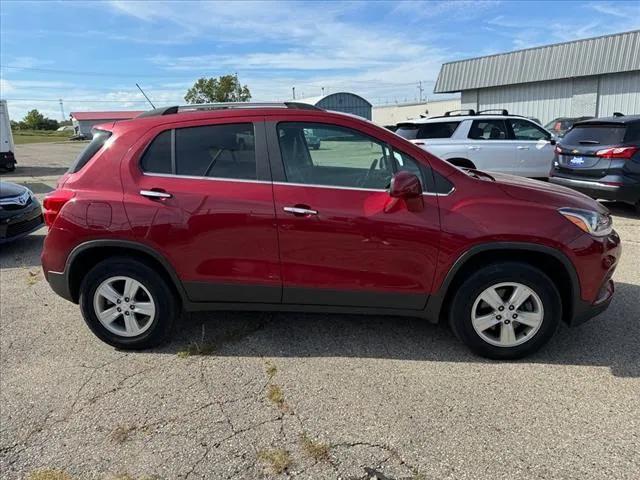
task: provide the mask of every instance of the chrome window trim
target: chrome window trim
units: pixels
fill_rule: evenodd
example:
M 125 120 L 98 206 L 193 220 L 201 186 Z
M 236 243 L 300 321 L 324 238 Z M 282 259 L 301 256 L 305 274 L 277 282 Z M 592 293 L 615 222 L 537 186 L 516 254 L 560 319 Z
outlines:
M 387 189 L 376 189 L 353 187 L 307 184 L 288 182 L 274 182 L 262 180 L 239 179 L 220 177 L 208 177 L 152 173 L 143 172 L 143 176 L 170 178 L 176 178 L 196 180 L 222 181 L 242 183 L 265 184 L 284 186 L 303 187 L 360 191 L 381 192 L 387 192 Z M 430 196 L 447 196 L 451 194 L 456 190 L 454 186 L 448 193 L 423 192 L 423 195 Z

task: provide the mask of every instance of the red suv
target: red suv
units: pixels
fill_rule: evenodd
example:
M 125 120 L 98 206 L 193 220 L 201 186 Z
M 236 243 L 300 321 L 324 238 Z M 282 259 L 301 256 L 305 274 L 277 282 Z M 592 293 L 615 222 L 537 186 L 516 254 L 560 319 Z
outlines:
M 42 256 L 44 272 L 54 292 L 78 304 L 89 327 L 101 340 L 120 348 L 134 349 L 152 347 L 168 337 L 182 310 L 271 310 L 420 316 L 434 323 L 446 318 L 459 338 L 478 354 L 493 358 L 520 358 L 547 342 L 562 320 L 574 326 L 606 309 L 615 290 L 611 278 L 620 254 L 620 241 L 607 210 L 592 199 L 569 189 L 533 180 L 454 167 L 391 132 L 362 119 L 289 102 L 270 105 L 205 105 L 152 110 L 133 120 L 99 126 L 93 139 L 44 202 L 45 219 L 49 227 Z M 319 149 L 311 149 L 309 139 L 319 139 Z

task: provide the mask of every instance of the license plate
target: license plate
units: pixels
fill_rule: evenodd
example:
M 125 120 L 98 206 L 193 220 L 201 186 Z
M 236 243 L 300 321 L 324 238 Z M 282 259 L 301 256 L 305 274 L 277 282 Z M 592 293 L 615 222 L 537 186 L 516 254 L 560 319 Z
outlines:
M 584 165 L 585 162 L 583 157 L 573 157 L 569 160 L 569 164 L 572 166 L 576 166 L 578 167 Z

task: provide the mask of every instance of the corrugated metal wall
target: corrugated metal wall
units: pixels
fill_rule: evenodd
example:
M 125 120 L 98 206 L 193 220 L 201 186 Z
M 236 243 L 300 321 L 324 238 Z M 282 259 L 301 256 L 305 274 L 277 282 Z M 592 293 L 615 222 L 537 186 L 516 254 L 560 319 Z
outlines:
M 555 81 L 516 85 L 478 90 L 478 106 L 479 110 L 492 109 L 507 109 L 510 113 L 538 118 L 541 122 L 545 123 L 559 116 L 571 114 L 572 80 Z
M 600 77 L 599 91 L 598 116 L 608 116 L 613 114 L 613 112 L 621 112 L 625 114 L 640 114 L 640 71 L 608 76 Z
M 640 114 L 640 71 L 632 72 L 523 84 L 463 91 L 462 95 L 461 108 L 473 108 L 477 110 L 494 109 L 507 109 L 510 113 L 539 118 L 544 124 L 560 116 L 609 116 L 615 111 L 627 114 Z
M 362 98 L 356 95 L 344 92 L 339 93 L 330 94 L 320 100 L 316 105 L 322 109 L 337 111 L 357 115 L 366 119 L 371 120 L 372 116 L 372 108 L 371 104 Z

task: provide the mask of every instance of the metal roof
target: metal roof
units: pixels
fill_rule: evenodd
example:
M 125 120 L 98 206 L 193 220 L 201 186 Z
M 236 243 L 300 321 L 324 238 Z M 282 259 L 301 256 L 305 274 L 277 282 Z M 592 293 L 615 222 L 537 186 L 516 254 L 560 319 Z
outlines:
M 70 116 L 79 121 L 92 120 L 122 120 L 131 119 L 144 112 L 142 111 L 89 111 L 87 112 L 71 112 Z
M 640 70 L 640 30 L 538 47 L 506 53 L 451 62 L 443 64 L 434 88 L 434 93 L 450 93 L 473 89 L 515 84 Z
M 334 92 L 322 96 L 310 97 L 299 99 L 293 100 L 296 102 L 319 106 L 321 107 L 320 102 L 328 100 L 332 97 L 338 97 L 342 95 L 347 95 L 360 100 L 371 106 L 371 103 L 359 95 L 349 92 Z

